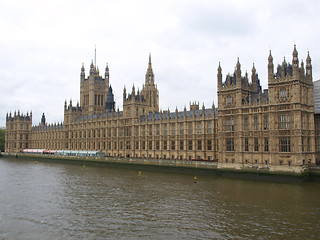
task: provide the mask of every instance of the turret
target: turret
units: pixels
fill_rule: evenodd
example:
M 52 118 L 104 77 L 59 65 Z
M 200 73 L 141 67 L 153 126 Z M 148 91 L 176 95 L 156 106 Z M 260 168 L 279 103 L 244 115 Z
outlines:
M 283 79 L 286 75 L 287 64 L 284 56 L 284 61 L 282 62 L 281 73 L 281 77 L 283 77 Z
M 239 61 L 239 58 L 238 58 L 236 66 L 236 72 L 235 70 L 236 76 L 235 75 L 236 79 L 236 83 L 237 87 L 241 87 L 242 83 L 241 78 L 241 65 Z
M 135 88 L 133 83 L 132 92 L 133 93 L 131 93 L 134 100 L 135 94 Z
M 251 72 L 252 76 L 251 74 L 252 87 L 253 91 L 257 91 L 257 77 L 256 70 L 253 62 L 252 73 Z
M 154 83 L 154 76 L 152 68 L 151 58 L 151 54 L 149 54 L 149 60 L 148 67 L 145 78 L 145 82 L 146 86 L 151 83 Z
M 126 87 L 124 85 L 123 96 L 123 102 L 125 102 L 127 94 L 126 93 Z
M 274 79 L 274 69 L 273 58 L 271 54 L 271 50 L 270 49 L 268 60 L 268 82 L 271 83 Z
M 44 112 L 42 115 L 41 121 L 41 125 L 46 125 L 46 120 Z
M 105 69 L 105 81 L 108 88 L 109 86 L 109 71 L 108 62 Z
M 307 82 L 311 83 L 312 81 L 312 70 L 311 59 L 308 51 L 308 55 L 306 59 L 306 78 Z
M 81 82 L 85 80 L 85 70 L 84 65 L 82 62 L 81 72 L 80 77 L 81 75 Z
M 111 85 L 110 85 L 107 96 L 107 99 L 105 105 L 106 112 L 114 112 L 115 110 L 115 105 L 114 96 L 113 94 Z
M 219 64 L 217 71 L 218 71 L 217 75 L 218 85 L 218 92 L 219 90 L 222 86 L 222 69 L 220 65 L 220 61 Z
M 298 53 L 296 49 L 296 45 L 294 45 L 294 49 L 292 54 L 293 56 L 292 64 L 293 68 L 293 76 L 295 79 L 299 78 L 299 66 Z
M 90 66 L 90 75 L 94 75 L 95 71 L 95 67 L 93 63 L 93 59 Z
M 303 60 L 302 59 L 301 64 L 300 71 L 301 69 L 300 75 L 300 79 L 305 79 L 305 72 Z

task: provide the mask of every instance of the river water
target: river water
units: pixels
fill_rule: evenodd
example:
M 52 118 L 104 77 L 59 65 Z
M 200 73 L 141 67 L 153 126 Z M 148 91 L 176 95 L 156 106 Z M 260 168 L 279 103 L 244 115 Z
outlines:
M 194 183 L 194 175 L 148 171 L 143 171 L 140 177 L 137 170 L 103 167 L 41 162 L 1 158 L 0 163 L 0 239 L 139 239 L 320 239 L 320 183 L 307 182 L 303 183 L 267 183 L 247 180 L 231 179 L 214 176 L 197 176 L 198 180 Z

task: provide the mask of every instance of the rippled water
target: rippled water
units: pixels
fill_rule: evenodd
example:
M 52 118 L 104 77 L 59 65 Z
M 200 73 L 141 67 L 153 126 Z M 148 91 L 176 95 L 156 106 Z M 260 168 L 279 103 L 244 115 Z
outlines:
M 80 165 L 48 163 L 12 159 L 8 160 L 1 158 L 0 163 L 0 239 L 320 239 L 320 183 L 309 183 L 295 184 L 269 183 L 221 178 L 214 176 L 198 176 L 198 183 L 193 182 L 194 175 L 145 171 L 140 178 L 136 170 L 88 166 L 84 168 Z

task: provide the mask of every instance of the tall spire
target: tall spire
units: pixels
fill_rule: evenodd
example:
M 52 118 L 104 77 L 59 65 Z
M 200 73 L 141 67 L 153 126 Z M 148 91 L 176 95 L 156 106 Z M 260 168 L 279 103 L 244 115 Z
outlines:
M 152 68 L 151 57 L 151 53 L 149 53 L 149 60 L 148 67 L 146 75 L 146 79 L 145 80 L 147 86 L 148 82 L 150 85 L 150 83 L 154 83 L 154 76 Z
M 273 81 L 274 77 L 274 71 L 273 58 L 271 52 L 271 51 L 270 49 L 268 60 L 268 82 L 271 83 Z
M 298 53 L 296 49 L 296 44 L 294 44 L 294 49 L 292 55 L 293 55 L 293 59 L 292 62 L 293 68 L 298 70 L 299 66 Z
M 306 76 L 310 83 L 311 81 L 312 83 L 312 71 L 311 58 L 309 54 L 309 50 L 308 53 L 308 55 L 306 61 Z
M 221 86 L 222 88 L 222 69 L 220 65 L 220 61 L 219 64 L 217 71 L 218 71 L 217 75 L 218 83 L 218 90 Z

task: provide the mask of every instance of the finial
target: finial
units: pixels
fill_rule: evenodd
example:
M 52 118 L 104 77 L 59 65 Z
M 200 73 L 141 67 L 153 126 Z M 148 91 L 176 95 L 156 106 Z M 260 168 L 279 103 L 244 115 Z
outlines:
M 253 62 L 252 72 L 256 72 L 256 71 L 254 63 Z

